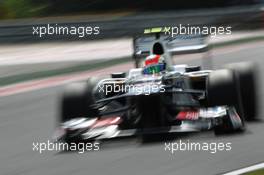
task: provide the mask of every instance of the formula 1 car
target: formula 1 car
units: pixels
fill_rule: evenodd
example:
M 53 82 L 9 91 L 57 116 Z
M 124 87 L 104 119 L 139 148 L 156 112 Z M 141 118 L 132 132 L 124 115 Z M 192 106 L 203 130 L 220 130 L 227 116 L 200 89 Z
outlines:
M 174 65 L 172 63 L 171 55 L 177 53 L 198 51 L 202 51 L 206 50 L 207 45 L 203 43 L 204 39 L 199 36 L 198 43 L 193 41 L 198 39 L 190 36 L 189 40 L 193 40 L 190 45 L 186 44 L 178 45 L 187 41 L 188 39 L 171 38 L 164 36 L 159 32 L 145 35 L 134 40 L 134 56 L 136 67 L 126 72 L 112 73 L 111 77 L 103 78 L 97 78 L 93 77 L 84 82 L 70 84 L 66 87 L 61 100 L 61 111 L 58 129 L 55 135 L 56 140 L 61 140 L 66 142 L 85 141 L 91 141 L 123 137 L 132 136 L 154 136 L 161 133 L 198 132 L 204 130 L 214 130 L 215 134 L 220 134 L 241 131 L 245 130 L 245 121 L 254 119 L 256 112 L 257 98 L 256 100 L 255 67 L 253 63 L 234 63 L 229 65 L 222 69 L 216 70 L 202 70 L 200 66 Z

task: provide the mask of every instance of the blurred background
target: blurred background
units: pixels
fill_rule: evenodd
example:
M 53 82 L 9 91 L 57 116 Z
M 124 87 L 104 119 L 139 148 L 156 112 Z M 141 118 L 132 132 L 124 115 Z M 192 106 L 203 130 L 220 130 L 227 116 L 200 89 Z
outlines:
M 108 38 L 128 36 L 133 36 L 137 34 L 141 34 L 144 27 L 161 26 L 176 26 L 180 24 L 201 25 L 231 25 L 233 30 L 251 29 L 255 29 L 263 26 L 263 0 L 211 0 L 197 1 L 193 0 L 185 1 L 166 0 L 160 1 L 142 0 L 138 1 L 124 0 L 72 0 L 42 0 L 38 1 L 28 0 L 0 0 L 0 43 L 24 41 L 63 40 L 80 40 Z M 32 26 L 40 26 L 46 24 L 59 24 L 65 26 L 82 26 L 86 25 L 95 26 L 99 26 L 101 30 L 100 35 L 82 38 L 67 36 L 55 36 L 39 38 L 32 35 Z
M 74 15 L 105 12 L 122 11 L 133 11 L 135 10 L 140 12 L 158 10 L 156 11 L 165 10 L 202 9 L 207 8 L 228 7 L 235 6 L 246 6 L 255 5 L 264 1 L 262 0 L 215 0 L 193 1 L 195 0 L 184 1 L 166 0 L 162 1 L 140 0 L 141 1 L 121 0 L 113 0 L 115 1 L 107 0 L 41 0 L 37 1 L 29 0 L 22 0 L 18 1 L 14 0 L 3 0 L 0 2 L 1 16 L 2 19 L 18 18 L 31 17 L 41 17 L 61 15 Z
M 28 79 L 28 75 L 34 73 L 34 78 L 39 78 L 48 76 L 59 73 L 67 73 L 79 70 L 76 66 L 82 65 L 82 71 L 86 68 L 83 64 L 88 65 L 88 70 L 91 61 L 94 63 L 116 58 L 129 58 L 132 54 L 132 38 L 141 34 L 145 28 L 164 26 L 179 26 L 180 24 L 194 26 L 232 26 L 232 35 L 215 37 L 210 39 L 211 44 L 220 44 L 224 42 L 237 42 L 237 40 L 257 40 L 262 39 L 262 28 L 264 24 L 264 12 L 263 10 L 264 0 L 206 0 L 200 1 L 192 0 L 184 1 L 166 0 L 160 1 L 142 0 L 138 1 L 126 0 L 42 0 L 38 1 L 28 0 L 0 0 L 0 81 L 2 85 L 13 83 Z M 48 24 L 53 26 L 72 27 L 99 27 L 101 32 L 97 35 L 88 35 L 84 37 L 78 37 L 78 35 L 45 35 L 41 37 L 33 34 L 33 28 L 47 26 Z M 16 77 L 10 78 L 11 75 Z M 36 65 L 33 67 L 29 65 Z
M 232 35 L 223 35 L 209 38 L 208 40 L 211 50 L 204 55 L 200 54 L 177 56 L 174 62 L 195 65 L 200 65 L 204 63 L 204 58 L 216 68 L 231 62 L 252 61 L 258 64 L 260 69 L 260 81 L 259 86 L 263 86 L 264 78 L 264 41 L 264 0 L 123 0 L 0 0 L 0 134 L 1 142 L 0 149 L 0 174 L 12 175 L 17 174 L 91 174 L 136 174 L 194 174 L 220 174 L 235 169 L 258 163 L 263 161 L 264 129 L 262 120 L 248 124 L 249 131 L 243 135 L 235 135 L 217 138 L 211 133 L 200 133 L 196 135 L 180 138 L 184 140 L 211 142 L 232 142 L 232 151 L 213 154 L 199 152 L 178 152 L 177 156 L 166 154 L 164 150 L 164 142 L 138 147 L 135 142 L 127 142 L 121 146 L 115 146 L 110 150 L 88 153 L 89 155 L 56 154 L 52 152 L 46 152 L 41 155 L 32 151 L 31 143 L 41 141 L 45 142 L 50 139 L 55 129 L 60 93 L 64 84 L 78 80 L 84 80 L 89 77 L 107 74 L 116 71 L 125 71 L 134 66 L 131 58 L 133 53 L 132 41 L 134 37 L 142 34 L 144 28 L 164 26 L 192 25 L 199 26 L 232 26 Z M 90 26 L 100 26 L 100 34 L 87 36 L 82 38 L 72 35 L 48 35 L 41 37 L 32 34 L 35 26 L 46 26 L 47 24 L 71 27 Z M 260 88 L 258 95 L 262 101 L 264 98 L 264 91 Z M 261 103 L 258 107 L 260 116 L 264 114 L 264 109 Z

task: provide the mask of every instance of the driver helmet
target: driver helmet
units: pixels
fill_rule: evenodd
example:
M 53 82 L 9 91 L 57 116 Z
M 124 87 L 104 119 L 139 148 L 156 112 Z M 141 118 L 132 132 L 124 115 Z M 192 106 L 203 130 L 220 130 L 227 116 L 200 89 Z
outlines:
M 166 65 L 164 57 L 161 55 L 151 55 L 147 57 L 144 63 L 144 65 L 143 74 L 148 75 L 158 74 L 165 70 L 166 69 Z

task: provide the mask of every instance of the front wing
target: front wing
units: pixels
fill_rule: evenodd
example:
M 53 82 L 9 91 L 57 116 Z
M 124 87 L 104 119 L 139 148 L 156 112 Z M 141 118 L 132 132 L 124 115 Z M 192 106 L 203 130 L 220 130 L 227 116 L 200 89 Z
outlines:
M 223 107 L 206 108 L 202 108 L 195 110 L 189 110 L 181 111 L 175 116 L 175 120 L 181 120 L 181 124 L 173 126 L 156 128 L 140 129 L 139 128 L 124 130 L 120 129 L 119 125 L 122 123 L 122 116 L 109 116 L 105 118 L 95 118 L 91 119 L 83 118 L 76 118 L 63 123 L 59 127 L 56 131 L 53 138 L 56 141 L 62 141 L 66 137 L 69 139 L 82 141 L 89 140 L 100 140 L 117 138 L 128 137 L 150 134 L 172 133 L 199 132 L 205 130 L 210 130 L 221 123 L 221 119 L 228 114 L 231 119 L 232 124 L 234 128 L 238 128 L 242 127 L 242 122 L 240 118 L 237 114 L 235 108 L 223 106 Z

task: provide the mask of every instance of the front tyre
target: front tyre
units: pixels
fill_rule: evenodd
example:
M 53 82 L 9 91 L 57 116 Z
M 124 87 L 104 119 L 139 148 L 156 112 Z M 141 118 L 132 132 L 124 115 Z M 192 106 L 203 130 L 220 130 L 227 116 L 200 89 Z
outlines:
M 83 117 L 87 117 L 91 118 L 96 116 L 96 111 L 90 108 L 90 105 L 94 104 L 95 101 L 94 96 L 94 90 L 96 86 L 98 81 L 94 78 L 91 78 L 87 80 L 89 81 L 84 82 L 80 82 L 71 84 L 66 87 L 63 94 L 61 102 L 61 108 L 60 121 L 58 122 L 64 122 L 71 119 Z
M 248 62 L 243 62 L 239 63 L 233 63 L 225 66 L 228 68 L 234 71 L 236 76 L 240 83 L 240 89 L 242 101 L 245 117 L 246 120 L 249 121 L 256 119 L 257 115 L 257 101 L 258 103 L 257 94 L 257 87 L 256 83 L 257 77 L 257 72 L 256 65 L 252 63 Z
M 234 71 L 226 69 L 222 69 L 220 70 L 216 70 L 210 73 L 207 80 L 207 104 L 209 107 L 222 106 L 234 107 L 236 111 L 241 119 L 242 123 L 242 125 L 241 129 L 244 130 L 244 114 L 242 102 L 241 97 L 239 80 L 237 78 Z

